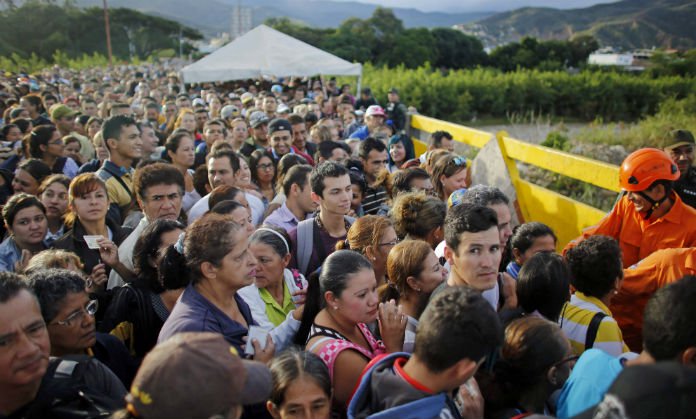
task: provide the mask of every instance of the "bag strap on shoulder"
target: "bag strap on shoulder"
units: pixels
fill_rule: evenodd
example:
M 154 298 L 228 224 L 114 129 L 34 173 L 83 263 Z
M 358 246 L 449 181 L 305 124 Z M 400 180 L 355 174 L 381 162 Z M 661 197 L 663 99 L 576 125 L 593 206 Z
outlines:
M 600 325 L 602 321 L 607 315 L 602 312 L 597 312 L 592 318 L 588 326 L 587 331 L 585 343 L 585 351 L 593 347 Z
M 297 229 L 297 264 L 300 271 L 303 275 L 307 275 L 307 271 L 309 264 L 313 248 L 313 235 L 314 219 L 310 218 L 299 223 Z

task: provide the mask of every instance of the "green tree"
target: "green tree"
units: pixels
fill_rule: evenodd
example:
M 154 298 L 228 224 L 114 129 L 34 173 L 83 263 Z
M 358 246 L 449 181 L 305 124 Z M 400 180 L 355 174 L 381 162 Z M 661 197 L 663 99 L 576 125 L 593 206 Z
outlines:
M 462 68 L 472 68 L 477 66 L 486 64 L 487 60 L 487 55 L 483 49 L 483 45 L 479 39 L 475 37 L 467 35 L 460 31 L 449 28 L 435 28 L 431 32 L 435 42 L 436 57 L 432 62 L 435 67 L 455 69 Z

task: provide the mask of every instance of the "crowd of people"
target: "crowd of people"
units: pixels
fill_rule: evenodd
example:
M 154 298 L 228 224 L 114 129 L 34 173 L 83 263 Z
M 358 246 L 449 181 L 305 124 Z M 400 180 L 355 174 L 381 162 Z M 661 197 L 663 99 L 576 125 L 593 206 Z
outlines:
M 696 208 L 696 170 L 692 166 L 696 141 L 688 130 L 664 132 L 664 149 L 643 148 L 627 156 L 620 169 L 621 195 L 607 217 L 569 244 L 561 243 L 542 219 L 513 225 L 514 203 L 495 185 L 472 185 L 468 160 L 455 152 L 455 138 L 445 130 L 431 133 L 426 152 L 418 156 L 406 127 L 409 110 L 392 87 L 383 107 L 366 87 L 353 97 L 350 85 L 338 86 L 335 79 L 280 79 L 186 86 L 164 66 L 76 71 L 54 68 L 39 74 L 6 76 L 0 85 L 0 201 L 4 226 L 0 251 L 0 417 L 7 418 L 479 418 L 687 418 L 696 409 Z

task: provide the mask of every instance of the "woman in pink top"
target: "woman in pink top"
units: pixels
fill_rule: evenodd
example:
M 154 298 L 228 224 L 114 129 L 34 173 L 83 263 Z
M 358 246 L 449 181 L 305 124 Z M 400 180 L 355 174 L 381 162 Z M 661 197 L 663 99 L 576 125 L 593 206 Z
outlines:
M 310 277 L 307 299 L 302 323 L 296 340 L 306 342 L 306 349 L 318 355 L 328 366 L 334 390 L 335 409 L 339 412 L 345 412 L 345 408 L 365 366 L 376 356 L 388 352 L 401 351 L 406 323 L 406 317 L 393 301 L 380 304 L 377 293 L 377 283 L 373 269 L 369 261 L 359 253 L 348 250 L 340 250 L 331 254 L 323 263 L 320 274 Z M 384 341 L 377 340 L 370 331 L 367 324 L 375 322 L 379 318 L 379 330 Z

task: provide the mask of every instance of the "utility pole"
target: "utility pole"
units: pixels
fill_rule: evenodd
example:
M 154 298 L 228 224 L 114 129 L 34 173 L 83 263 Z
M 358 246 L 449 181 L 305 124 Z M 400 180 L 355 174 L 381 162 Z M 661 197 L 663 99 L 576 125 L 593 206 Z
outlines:
M 107 52 L 108 56 L 109 66 L 112 66 L 112 51 L 110 31 L 109 16 L 108 9 L 107 0 L 103 0 L 103 4 L 105 24 L 105 28 L 107 48 Z

